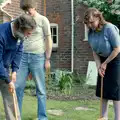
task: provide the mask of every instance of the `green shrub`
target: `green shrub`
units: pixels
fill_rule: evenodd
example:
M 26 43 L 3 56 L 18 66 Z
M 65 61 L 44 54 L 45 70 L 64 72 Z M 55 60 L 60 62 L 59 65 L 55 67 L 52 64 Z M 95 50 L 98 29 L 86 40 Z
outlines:
M 35 81 L 33 80 L 29 80 L 29 78 L 26 82 L 25 93 L 28 95 L 32 96 L 36 96 L 36 90 L 35 87 L 36 89 Z
M 86 75 L 82 75 L 78 73 L 73 73 L 72 76 L 73 81 L 77 83 L 81 86 L 84 86 L 87 80 L 86 77 Z
M 72 87 L 72 76 L 71 78 L 70 74 L 66 74 L 62 73 L 62 75 L 59 81 L 59 84 L 58 84 L 60 88 L 60 90 L 66 94 L 70 94 Z
M 110 22 L 118 26 L 119 30 L 120 28 L 120 15 L 118 11 L 120 10 L 120 1 L 116 0 L 112 0 L 112 2 L 110 3 L 106 0 L 76 0 L 76 4 L 81 4 L 82 3 L 88 6 L 89 7 L 94 7 L 98 9 L 102 12 L 105 19 L 106 20 L 109 22 Z
M 26 83 L 26 89 L 35 89 L 36 85 L 35 86 L 35 81 L 33 80 L 27 80 Z

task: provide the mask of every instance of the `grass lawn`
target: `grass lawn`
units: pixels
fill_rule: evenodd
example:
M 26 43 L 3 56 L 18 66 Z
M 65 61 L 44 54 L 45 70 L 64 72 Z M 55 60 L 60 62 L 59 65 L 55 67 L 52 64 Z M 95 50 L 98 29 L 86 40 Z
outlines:
M 82 101 L 84 100 L 80 101 L 81 100 L 75 101 L 61 101 L 51 100 L 47 100 L 47 110 L 52 110 L 56 109 L 57 110 L 61 110 L 59 109 L 63 110 L 64 114 L 61 116 L 57 116 L 48 114 L 48 119 L 51 120 L 97 120 L 99 116 L 99 101 L 93 100 L 95 101 L 87 101 L 89 100 Z M 36 118 L 37 114 L 37 107 L 36 103 L 37 103 L 36 97 L 28 96 L 26 95 L 24 99 L 23 109 L 23 113 L 22 120 L 34 120 Z M 4 111 L 2 101 L 0 96 L 0 120 L 4 120 Z M 109 116 L 110 120 L 113 120 L 113 109 L 111 105 L 109 107 Z M 86 110 L 88 111 L 82 110 L 83 111 L 79 110 L 75 110 L 76 107 L 87 107 L 93 110 Z

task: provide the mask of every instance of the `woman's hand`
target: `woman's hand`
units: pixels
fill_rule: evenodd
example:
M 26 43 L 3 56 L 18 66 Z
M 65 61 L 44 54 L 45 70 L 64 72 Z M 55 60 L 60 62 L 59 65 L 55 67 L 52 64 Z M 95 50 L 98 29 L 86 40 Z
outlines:
M 104 77 L 107 66 L 107 64 L 105 62 L 101 64 L 98 70 L 100 76 L 103 77 Z

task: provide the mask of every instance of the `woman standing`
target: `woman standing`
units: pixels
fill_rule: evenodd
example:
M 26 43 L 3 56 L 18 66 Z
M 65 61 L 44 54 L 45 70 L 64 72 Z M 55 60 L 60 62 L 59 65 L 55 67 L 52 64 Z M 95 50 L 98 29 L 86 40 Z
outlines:
M 90 8 L 85 12 L 84 21 L 89 30 L 88 33 L 88 41 L 93 51 L 93 55 L 97 66 L 98 72 L 99 73 L 98 76 L 96 92 L 96 96 L 100 97 L 101 79 L 101 77 L 105 77 L 103 79 L 103 92 L 102 117 L 108 119 L 108 100 L 113 100 L 115 115 L 115 120 L 120 120 L 120 42 L 119 29 L 114 25 L 106 21 L 105 20 L 100 11 L 95 8 Z

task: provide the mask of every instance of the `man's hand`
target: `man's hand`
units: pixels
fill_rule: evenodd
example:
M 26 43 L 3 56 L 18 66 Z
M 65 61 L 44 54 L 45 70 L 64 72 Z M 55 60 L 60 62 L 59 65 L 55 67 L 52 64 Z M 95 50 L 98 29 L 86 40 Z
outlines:
M 14 83 L 12 81 L 8 84 L 9 88 L 9 92 L 12 93 L 14 92 L 15 88 Z
M 46 59 L 45 63 L 45 67 L 46 71 L 49 71 L 50 69 L 50 60 L 48 60 Z
M 16 72 L 12 72 L 11 79 L 11 81 L 15 83 L 16 81 Z

